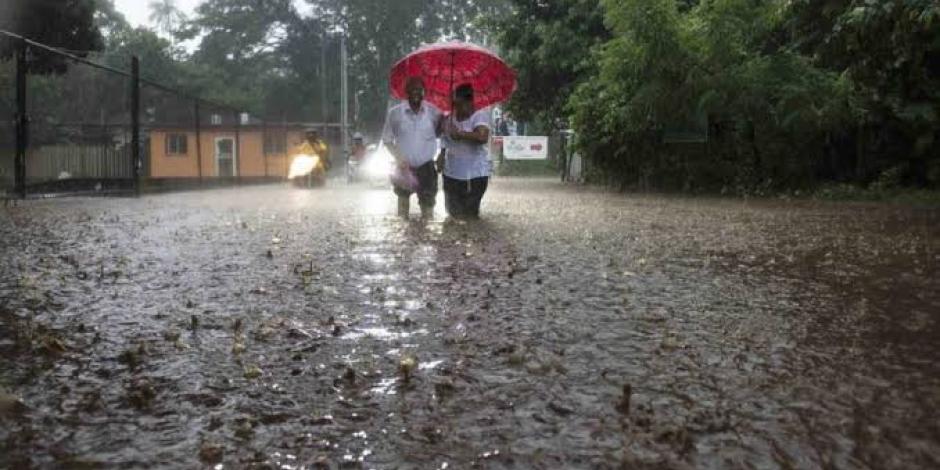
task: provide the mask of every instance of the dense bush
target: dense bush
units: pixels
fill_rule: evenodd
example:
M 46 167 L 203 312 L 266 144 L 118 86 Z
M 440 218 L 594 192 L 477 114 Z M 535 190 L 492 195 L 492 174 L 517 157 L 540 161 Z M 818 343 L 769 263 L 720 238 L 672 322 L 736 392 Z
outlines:
M 552 75 L 553 100 L 564 100 L 564 114 L 578 133 L 578 145 L 604 179 L 625 186 L 748 193 L 811 186 L 828 181 L 874 183 L 890 168 L 899 185 L 936 185 L 940 118 L 940 6 L 934 1 L 801 0 L 791 1 L 721 0 L 687 1 L 663 0 L 564 0 L 579 7 L 555 14 L 551 11 L 532 14 L 533 3 L 524 1 L 527 20 L 553 25 L 576 22 L 569 17 L 582 10 L 587 25 L 602 11 L 604 32 L 580 40 L 579 62 L 563 54 L 555 60 L 568 75 Z M 523 72 L 544 69 L 544 63 L 527 59 L 527 52 L 551 49 L 554 36 L 527 36 L 527 43 L 508 33 L 502 37 L 509 56 Z M 530 90 L 516 97 L 511 106 L 525 114 L 557 113 L 541 92 Z M 671 143 L 668 135 L 677 128 L 704 137 L 691 142 Z

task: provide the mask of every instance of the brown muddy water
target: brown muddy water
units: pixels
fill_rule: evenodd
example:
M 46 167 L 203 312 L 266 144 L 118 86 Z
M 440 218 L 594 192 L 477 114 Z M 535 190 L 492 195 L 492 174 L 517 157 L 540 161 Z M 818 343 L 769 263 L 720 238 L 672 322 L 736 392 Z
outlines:
M 258 187 L 148 196 L 137 199 L 70 199 L 27 202 L 0 214 L 0 468 L 191 468 L 560 469 L 564 468 L 717 469 L 940 469 L 940 211 L 895 206 L 634 196 L 560 186 L 550 181 L 499 179 L 485 198 L 483 221 L 463 223 L 446 220 L 441 203 L 433 221 L 396 219 L 391 191 L 338 185 L 316 190 Z

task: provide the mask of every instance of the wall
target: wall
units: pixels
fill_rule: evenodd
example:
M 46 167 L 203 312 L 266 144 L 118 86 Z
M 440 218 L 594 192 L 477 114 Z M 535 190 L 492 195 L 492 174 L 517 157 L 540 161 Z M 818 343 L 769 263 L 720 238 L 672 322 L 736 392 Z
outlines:
M 265 156 L 263 150 L 263 131 L 259 129 L 246 129 L 239 132 L 239 139 L 237 161 L 239 176 L 246 177 L 286 177 L 289 165 L 289 154 L 292 148 L 302 142 L 305 133 L 298 130 L 287 131 L 287 154 L 273 154 Z M 150 178 L 163 178 L 200 177 L 194 132 L 184 132 L 188 137 L 187 155 L 165 155 L 165 141 L 167 133 L 179 133 L 175 131 L 155 130 L 150 132 Z M 237 134 L 232 130 L 215 130 L 209 129 L 201 132 L 202 178 L 213 178 L 217 176 L 215 153 L 215 139 L 226 137 L 234 139 Z
M 65 173 L 67 178 L 118 179 L 128 179 L 133 177 L 132 159 L 129 147 L 118 148 L 113 146 L 69 144 L 71 145 L 49 145 L 30 149 L 27 154 L 26 175 L 27 183 L 55 180 Z
M 151 178 L 183 177 L 193 177 L 198 176 L 198 170 L 195 143 L 195 132 L 159 131 L 150 131 L 150 160 L 149 165 Z M 187 154 L 183 155 L 166 155 L 166 137 L 168 133 L 181 133 L 186 134 L 188 139 Z

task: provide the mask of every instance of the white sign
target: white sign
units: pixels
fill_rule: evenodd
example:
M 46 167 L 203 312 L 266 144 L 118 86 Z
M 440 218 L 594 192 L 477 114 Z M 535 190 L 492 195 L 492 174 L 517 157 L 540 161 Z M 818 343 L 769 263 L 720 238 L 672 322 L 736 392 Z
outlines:
M 502 136 L 504 157 L 510 160 L 540 160 L 547 159 L 548 153 L 548 138 L 543 136 Z

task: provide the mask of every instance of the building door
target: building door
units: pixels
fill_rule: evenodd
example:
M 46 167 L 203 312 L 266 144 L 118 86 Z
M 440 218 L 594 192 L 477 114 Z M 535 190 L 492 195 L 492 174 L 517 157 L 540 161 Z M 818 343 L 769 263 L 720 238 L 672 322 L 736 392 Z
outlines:
M 215 140 L 216 153 L 217 173 L 218 177 L 235 177 L 235 168 L 237 156 L 235 150 L 235 143 L 233 138 L 229 137 L 222 137 Z

